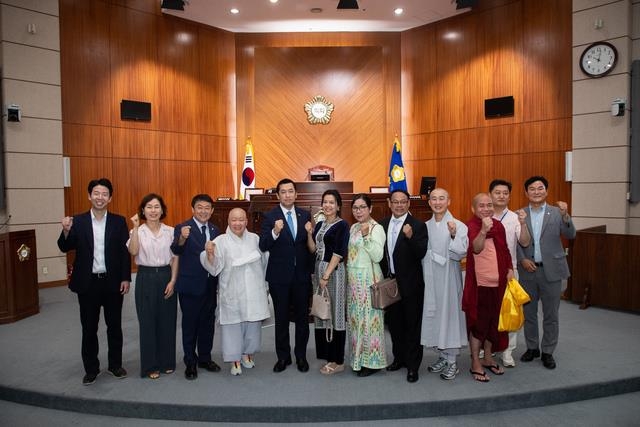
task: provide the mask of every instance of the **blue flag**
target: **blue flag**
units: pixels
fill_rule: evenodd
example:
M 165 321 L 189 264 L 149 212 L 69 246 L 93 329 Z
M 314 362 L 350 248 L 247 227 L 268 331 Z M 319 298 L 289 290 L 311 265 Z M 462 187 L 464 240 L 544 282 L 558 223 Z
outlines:
M 407 190 L 407 186 L 405 173 L 403 165 L 400 142 L 397 136 L 395 136 L 390 162 L 389 173 L 389 193 L 397 189 L 408 191 Z

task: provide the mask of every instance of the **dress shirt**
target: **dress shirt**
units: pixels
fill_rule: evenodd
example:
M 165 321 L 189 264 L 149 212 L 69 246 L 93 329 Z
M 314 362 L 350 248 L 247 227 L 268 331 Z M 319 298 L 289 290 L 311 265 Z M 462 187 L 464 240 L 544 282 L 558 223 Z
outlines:
M 291 215 L 294 229 L 292 233 L 294 237 L 297 236 L 297 218 L 294 206 L 290 211 L 285 208 L 284 208 L 281 204 L 280 207 L 282 211 L 285 218 L 285 222 L 286 224 L 287 213 L 291 211 Z M 272 229 L 272 236 L 274 240 L 278 238 L 280 236 L 275 234 Z
M 390 269 L 392 274 L 395 274 L 395 268 L 393 260 L 393 254 L 396 242 L 400 232 L 401 232 L 402 226 L 407 217 L 408 213 L 407 213 L 402 216 L 398 218 L 392 217 L 389 223 L 387 243 L 389 256 L 389 263 Z
M 107 217 L 107 211 L 101 219 L 97 218 L 92 209 L 91 212 L 94 249 L 92 271 L 94 274 L 107 272 L 106 268 L 105 253 L 105 237 Z
M 540 247 L 540 241 L 543 222 L 547 204 L 545 202 L 539 209 L 535 209 L 530 205 L 530 210 L 532 229 L 532 234 L 534 246 L 534 261 L 538 263 L 542 262 L 542 257 Z

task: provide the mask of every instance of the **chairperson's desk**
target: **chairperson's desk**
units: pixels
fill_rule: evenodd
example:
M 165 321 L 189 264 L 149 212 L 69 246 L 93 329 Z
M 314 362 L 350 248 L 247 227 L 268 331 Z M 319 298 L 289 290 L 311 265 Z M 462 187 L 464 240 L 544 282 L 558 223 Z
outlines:
M 241 200 L 219 200 L 214 203 L 214 212 L 211 219 L 213 223 L 222 229 L 226 229 L 228 213 L 232 209 L 238 207 L 247 211 L 249 222 L 247 228 L 256 233 L 260 233 L 260 226 L 265 213 L 279 204 L 276 194 L 264 194 L 262 195 L 252 195 L 251 201 Z M 324 191 L 332 188 L 338 190 L 341 194 L 343 203 L 341 214 L 344 219 L 351 224 L 355 222 L 350 209 L 351 200 L 354 194 L 352 182 L 328 181 L 309 182 L 296 183 L 297 193 L 296 207 L 310 211 L 314 214 L 321 210 L 321 196 Z M 372 217 L 378 221 L 390 215 L 387 202 L 388 194 L 380 193 L 367 193 L 372 201 Z M 410 213 L 421 221 L 427 221 L 431 216 L 431 211 L 425 199 L 411 199 Z

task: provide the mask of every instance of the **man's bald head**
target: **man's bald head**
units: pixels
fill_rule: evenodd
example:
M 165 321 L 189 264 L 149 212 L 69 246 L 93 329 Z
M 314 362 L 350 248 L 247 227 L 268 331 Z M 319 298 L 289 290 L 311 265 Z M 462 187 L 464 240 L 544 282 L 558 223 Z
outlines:
M 228 215 L 228 225 L 232 232 L 238 236 L 242 236 L 246 228 L 248 222 L 246 213 L 243 209 L 239 208 L 232 208 Z

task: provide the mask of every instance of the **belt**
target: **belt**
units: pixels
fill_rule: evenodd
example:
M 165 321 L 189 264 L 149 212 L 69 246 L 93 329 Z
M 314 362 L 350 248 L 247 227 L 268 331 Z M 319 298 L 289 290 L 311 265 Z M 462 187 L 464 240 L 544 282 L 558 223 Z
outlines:
M 102 272 L 100 273 L 92 273 L 92 277 L 95 279 L 106 279 L 107 277 L 107 272 Z
M 534 262 L 534 264 L 538 267 L 543 267 L 543 262 Z
M 139 265 L 138 267 L 138 271 L 140 271 L 144 270 L 150 272 L 157 272 L 155 273 L 163 272 L 170 268 L 170 266 L 169 265 L 165 266 L 145 266 Z

